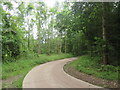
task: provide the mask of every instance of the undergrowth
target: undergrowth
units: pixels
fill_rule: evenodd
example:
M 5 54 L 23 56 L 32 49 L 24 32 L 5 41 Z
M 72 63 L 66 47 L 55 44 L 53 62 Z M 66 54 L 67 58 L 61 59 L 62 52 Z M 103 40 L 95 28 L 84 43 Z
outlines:
M 110 80 L 117 80 L 120 78 L 118 76 L 120 68 L 119 66 L 105 65 L 100 64 L 100 58 L 98 57 L 91 57 L 86 55 L 84 56 L 79 57 L 79 59 L 70 63 L 70 67 L 71 66 L 77 69 L 78 71 L 83 72 L 87 74 L 96 76 L 96 77 L 105 79 Z

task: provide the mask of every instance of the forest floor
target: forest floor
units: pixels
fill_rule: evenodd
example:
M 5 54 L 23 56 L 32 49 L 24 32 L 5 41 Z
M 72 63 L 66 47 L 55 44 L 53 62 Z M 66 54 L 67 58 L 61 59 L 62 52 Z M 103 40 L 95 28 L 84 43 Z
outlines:
M 99 68 L 94 66 L 95 65 L 89 65 L 93 67 L 91 69 L 88 64 L 88 67 L 87 64 L 86 66 L 87 62 L 83 63 L 85 64 L 81 63 L 81 66 L 79 62 L 84 62 L 83 58 L 84 59 L 84 57 L 87 61 L 88 57 L 87 59 L 86 56 L 81 56 L 82 58 L 77 58 L 79 59 L 72 62 L 70 62 L 64 66 L 64 68 L 65 72 L 72 76 L 76 78 L 87 82 L 92 84 L 100 86 L 106 88 L 120 88 L 118 80 L 116 80 L 116 79 L 118 75 L 116 75 L 116 72 L 110 71 L 113 73 L 109 74 L 110 70 L 104 71 L 100 70 L 102 71 L 98 71 L 96 69 L 99 69 Z M 92 63 L 91 59 L 90 62 Z M 97 68 L 95 69 L 94 68 L 94 67 Z M 115 69 L 115 67 L 112 68 Z M 102 77 L 105 76 L 104 78 Z M 109 80 L 112 79 L 114 80 Z M 85 69 L 84 67 L 85 65 Z M 87 71 L 88 69 L 88 73 Z

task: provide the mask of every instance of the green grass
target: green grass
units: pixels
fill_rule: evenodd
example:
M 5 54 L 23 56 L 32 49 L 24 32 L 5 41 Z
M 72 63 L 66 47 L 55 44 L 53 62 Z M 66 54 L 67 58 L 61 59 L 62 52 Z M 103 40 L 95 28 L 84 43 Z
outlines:
M 71 62 L 69 65 L 73 67 L 78 70 L 78 71 L 83 72 L 90 75 L 96 76 L 96 77 L 105 79 L 110 80 L 118 80 L 119 79 L 118 74 L 119 69 L 120 71 L 120 67 L 118 66 L 107 65 L 103 65 L 98 62 L 100 62 L 100 58 L 98 57 L 91 57 L 86 55 L 84 56 L 80 56 L 78 60 Z
M 21 77 L 16 81 L 14 81 L 12 86 L 21 88 L 22 86 L 22 82 L 25 76 L 31 69 L 37 65 L 38 65 L 51 61 L 65 58 L 72 57 L 72 55 L 70 54 L 61 54 L 63 53 L 60 54 L 56 55 L 58 54 L 48 55 L 42 54 L 38 56 L 33 55 L 29 55 L 31 56 L 27 58 L 24 57 L 19 59 L 14 62 L 10 62 L 2 64 L 2 79 L 4 80 L 15 76 L 22 75 L 22 77 Z M 3 87 L 5 87 L 4 85 Z

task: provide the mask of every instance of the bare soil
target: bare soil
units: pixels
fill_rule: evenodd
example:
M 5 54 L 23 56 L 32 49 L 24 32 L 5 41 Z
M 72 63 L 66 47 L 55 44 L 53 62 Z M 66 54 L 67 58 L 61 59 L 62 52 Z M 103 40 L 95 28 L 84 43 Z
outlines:
M 120 88 L 119 82 L 116 80 L 112 81 L 99 78 L 95 77 L 96 76 L 86 74 L 82 72 L 80 72 L 73 67 L 69 65 L 69 63 L 64 66 L 64 71 L 70 75 L 76 78 L 90 83 L 96 85 L 101 86 L 105 88 L 118 88 L 120 90 L 119 88 Z

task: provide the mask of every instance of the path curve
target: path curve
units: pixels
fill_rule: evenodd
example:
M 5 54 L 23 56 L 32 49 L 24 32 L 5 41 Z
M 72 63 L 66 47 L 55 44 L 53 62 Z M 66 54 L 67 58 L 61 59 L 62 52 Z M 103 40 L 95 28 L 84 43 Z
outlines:
M 78 58 L 66 58 L 68 59 L 64 59 L 50 62 L 43 64 L 40 65 L 33 68 L 25 77 L 23 81 L 23 86 L 21 87 L 26 88 L 102 88 L 100 87 L 96 86 L 81 80 L 75 78 L 69 75 L 65 72 L 64 73 L 63 66 L 70 61 L 76 60 Z

